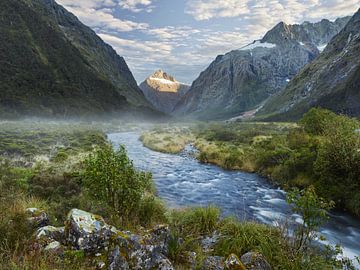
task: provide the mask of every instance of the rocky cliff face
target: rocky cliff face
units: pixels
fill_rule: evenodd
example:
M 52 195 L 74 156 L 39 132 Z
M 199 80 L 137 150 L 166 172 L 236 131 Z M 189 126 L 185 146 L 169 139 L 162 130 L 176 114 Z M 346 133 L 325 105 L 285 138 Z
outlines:
M 101 40 L 92 30 L 81 23 L 76 17 L 52 0 L 9 0 L 0 2 L 0 53 L 1 57 L 0 74 L 0 117 L 34 116 L 65 117 L 99 115 L 122 112 L 130 110 L 138 111 L 140 107 L 152 110 L 152 106 L 146 101 L 123 58 L 117 55 L 115 51 Z
M 180 83 L 173 77 L 169 75 L 161 70 L 158 70 L 144 81 L 140 84 L 140 88 L 143 92 L 148 101 L 157 109 L 162 112 L 167 113 L 171 113 L 176 105 L 182 97 L 186 94 L 190 87 L 188 85 Z
M 242 48 L 217 57 L 210 65 L 193 83 L 190 90 L 176 106 L 173 114 L 182 115 L 188 115 L 204 119 L 228 118 L 256 108 L 270 96 L 283 89 L 302 67 L 316 58 L 330 39 L 344 27 L 349 18 L 344 18 L 331 22 L 326 20 L 316 23 L 305 22 L 300 25 L 288 25 L 282 22 L 277 25 L 262 38 Z
M 305 67 L 288 85 L 283 91 L 272 97 L 258 113 L 261 117 L 269 119 L 281 119 L 285 120 L 301 118 L 302 114 L 312 107 L 318 106 L 330 109 L 339 113 L 345 113 L 352 116 L 360 116 L 360 9 L 351 19 L 341 32 L 333 38 L 320 56 L 314 61 Z

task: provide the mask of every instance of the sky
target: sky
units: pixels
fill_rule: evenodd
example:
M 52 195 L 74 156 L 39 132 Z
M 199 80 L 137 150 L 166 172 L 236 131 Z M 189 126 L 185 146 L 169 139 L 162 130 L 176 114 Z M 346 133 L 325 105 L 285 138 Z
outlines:
M 190 84 L 217 56 L 242 47 L 261 37 L 280 21 L 292 24 L 306 21 L 315 22 L 325 18 L 331 20 L 341 17 L 354 14 L 360 6 L 360 0 L 75 0 L 58 0 L 56 1 L 73 13 L 85 24 L 91 27 L 102 39 L 113 47 L 119 55 L 124 57 L 136 80 L 140 83 L 156 70 L 161 69 L 172 75 L 179 81 Z

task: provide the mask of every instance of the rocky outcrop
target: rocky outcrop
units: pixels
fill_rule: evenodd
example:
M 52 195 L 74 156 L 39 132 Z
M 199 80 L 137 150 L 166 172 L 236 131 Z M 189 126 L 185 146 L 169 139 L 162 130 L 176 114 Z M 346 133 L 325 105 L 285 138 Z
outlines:
M 360 116 L 360 9 L 351 19 L 345 27 L 330 42 L 319 57 L 307 66 L 289 83 L 285 89 L 272 97 L 257 114 L 259 118 L 270 120 L 297 120 L 312 107 L 321 107 L 352 116 Z
M 97 266 L 102 266 L 99 268 L 116 269 L 152 269 L 173 270 L 174 268 L 167 257 L 168 249 L 168 242 L 170 238 L 170 231 L 167 225 L 157 225 L 152 229 L 144 232 L 140 235 L 136 235 L 126 231 L 121 231 L 107 224 L 102 217 L 88 212 L 77 209 L 72 209 L 69 213 L 64 227 L 45 226 L 38 229 L 35 234 L 36 247 L 40 248 L 43 252 L 50 253 L 54 255 L 60 255 L 67 250 L 80 250 L 85 252 L 85 254 L 101 258 L 106 260 L 100 261 L 96 261 Z
M 169 75 L 161 70 L 158 70 L 144 81 L 139 86 L 142 91 L 147 99 L 154 107 L 160 111 L 168 114 L 172 112 L 175 106 L 179 101 L 187 92 L 189 90 L 190 86 L 183 84 L 179 82 L 173 77 Z
M 37 229 L 34 235 L 34 241 L 31 248 L 52 256 L 58 256 L 60 259 L 64 257 L 65 252 L 78 251 L 82 251 L 93 264 L 96 269 L 122 270 L 131 269 L 137 269 L 151 270 L 155 269 L 164 270 L 175 270 L 173 264 L 168 257 L 170 253 L 169 248 L 174 240 L 168 225 L 158 225 L 149 230 L 140 229 L 137 235 L 127 231 L 122 231 L 106 223 L 102 217 L 88 212 L 77 209 L 72 209 L 69 213 L 64 227 L 45 226 Z M 183 261 L 189 269 L 220 270 L 244 270 L 248 269 L 257 270 L 271 270 L 270 266 L 261 254 L 249 252 L 243 255 L 240 260 L 238 256 L 231 253 L 228 257 L 216 256 L 211 255 L 214 251 L 212 248 L 222 236 L 216 232 L 212 236 L 208 237 L 205 236 L 201 242 L 203 251 L 201 252 L 202 256 L 198 257 L 196 252 L 188 251 L 183 251 Z M 207 255 L 203 260 L 202 255 Z
M 193 83 L 189 91 L 176 106 L 173 113 L 177 115 L 185 115 L 203 119 L 220 119 L 233 117 L 254 109 L 260 106 L 267 98 L 285 88 L 289 81 L 307 64 L 316 58 L 324 47 L 330 40 L 335 35 L 344 27 L 349 18 L 342 18 L 332 22 L 326 20 L 316 23 L 305 22 L 300 25 L 288 25 L 282 22 L 277 25 L 262 38 L 242 48 L 217 57 L 210 65 Z

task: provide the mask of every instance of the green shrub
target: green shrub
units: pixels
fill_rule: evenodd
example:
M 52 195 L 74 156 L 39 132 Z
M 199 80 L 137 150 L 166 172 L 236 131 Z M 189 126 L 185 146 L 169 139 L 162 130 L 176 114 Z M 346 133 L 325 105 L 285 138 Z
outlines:
M 116 152 L 111 146 L 105 146 L 105 147 L 98 149 L 85 160 L 83 175 L 88 194 L 93 198 L 104 203 L 115 211 L 115 213 L 124 219 L 130 218 L 133 214 L 138 212 L 145 191 L 151 189 L 151 174 L 137 171 L 128 157 L 125 149 L 122 145 Z

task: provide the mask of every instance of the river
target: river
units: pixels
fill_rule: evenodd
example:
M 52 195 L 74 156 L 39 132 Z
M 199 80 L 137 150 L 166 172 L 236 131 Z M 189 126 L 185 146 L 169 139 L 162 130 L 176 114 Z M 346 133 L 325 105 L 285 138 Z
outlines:
M 273 186 L 263 178 L 257 175 L 238 171 L 227 171 L 213 165 L 199 163 L 197 160 L 186 154 L 175 155 L 156 152 L 148 149 L 139 141 L 140 134 L 136 132 L 124 132 L 120 133 L 107 134 L 109 140 L 116 148 L 121 144 L 125 146 L 129 156 L 133 161 L 135 166 L 141 170 L 152 172 L 159 196 L 164 200 L 169 207 L 198 206 L 205 206 L 211 204 L 220 207 L 223 216 L 234 215 L 241 220 L 254 220 L 268 224 L 275 224 L 280 221 L 288 218 L 300 219 L 300 216 L 292 215 L 290 206 L 285 201 L 286 192 Z M 360 221 L 347 214 L 332 212 L 330 220 L 321 230 L 321 234 L 325 236 L 328 242 L 334 245 L 339 244 L 343 247 L 344 255 L 352 259 L 360 254 Z

